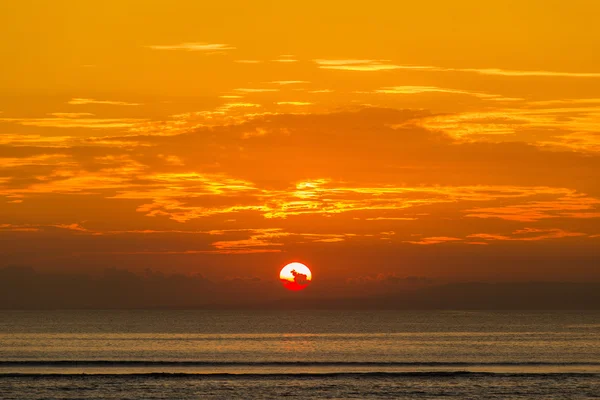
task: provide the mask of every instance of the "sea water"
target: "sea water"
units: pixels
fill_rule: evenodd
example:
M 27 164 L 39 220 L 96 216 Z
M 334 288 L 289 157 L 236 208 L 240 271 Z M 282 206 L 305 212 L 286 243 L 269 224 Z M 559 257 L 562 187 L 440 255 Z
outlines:
M 155 311 L 0 311 L 0 399 L 123 399 L 142 398 L 146 399 L 319 398 L 433 398 L 440 397 L 473 398 L 573 399 L 600 398 L 600 312 L 589 311 L 499 312 L 460 311 L 188 311 L 169 310 Z

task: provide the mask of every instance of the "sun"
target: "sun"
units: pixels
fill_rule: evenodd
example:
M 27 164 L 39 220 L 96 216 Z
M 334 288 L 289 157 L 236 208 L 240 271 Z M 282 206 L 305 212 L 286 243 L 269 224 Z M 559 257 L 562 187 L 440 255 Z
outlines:
M 312 274 L 309 268 L 305 265 L 301 263 L 297 262 L 293 262 L 283 267 L 280 273 L 280 279 L 285 288 L 295 291 L 301 290 L 307 287 L 312 280 Z

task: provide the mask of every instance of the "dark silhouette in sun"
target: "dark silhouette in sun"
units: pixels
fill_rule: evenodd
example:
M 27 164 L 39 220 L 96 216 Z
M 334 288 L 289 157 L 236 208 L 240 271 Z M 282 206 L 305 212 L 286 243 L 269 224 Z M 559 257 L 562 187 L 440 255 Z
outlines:
M 291 273 L 294 277 L 294 281 L 284 279 L 280 279 L 285 287 L 290 290 L 301 290 L 308 286 L 309 281 L 307 275 L 300 273 L 295 270 L 292 270 Z
M 291 272 L 294 277 L 295 284 L 296 283 L 301 285 L 305 285 L 309 282 L 307 280 L 307 275 L 305 274 L 300 273 L 295 270 L 292 270 Z

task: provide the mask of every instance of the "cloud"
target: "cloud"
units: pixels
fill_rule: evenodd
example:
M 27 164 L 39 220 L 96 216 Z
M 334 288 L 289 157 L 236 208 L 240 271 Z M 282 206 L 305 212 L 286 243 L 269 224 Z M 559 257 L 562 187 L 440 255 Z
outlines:
M 75 118 L 70 117 L 66 118 L 0 118 L 0 121 L 16 123 L 25 126 L 60 128 L 78 128 L 101 129 L 108 129 L 129 128 L 146 121 L 145 119 L 129 118 Z
M 73 231 L 85 233 L 92 233 L 91 231 L 83 227 L 78 223 L 72 223 L 70 224 L 60 224 L 50 225 L 57 228 L 70 230 Z M 96 233 L 99 234 L 101 233 Z
M 600 132 L 572 132 L 559 135 L 557 135 L 545 141 L 540 141 L 540 145 L 546 146 L 567 148 L 575 151 L 586 152 L 600 152 Z
M 36 227 L 30 226 L 25 224 L 25 225 L 4 224 L 0 224 L 0 232 L 7 232 L 5 231 L 12 232 L 38 232 L 40 229 Z
M 475 208 L 467 210 L 467 217 L 484 218 L 497 218 L 511 221 L 532 222 L 552 218 L 598 218 L 600 215 L 597 211 L 600 204 L 600 199 L 587 196 L 573 192 L 565 191 L 564 195 L 550 201 L 533 201 L 517 204 L 493 207 Z
M 310 83 L 309 81 L 295 80 L 282 80 L 280 81 L 272 81 L 268 83 L 270 83 L 284 86 L 285 85 L 292 85 L 305 84 Z
M 71 237 L 78 242 L 78 257 L 83 260 L 128 256 L 154 261 L 153 255 L 194 257 L 254 254 L 261 259 L 270 255 L 315 253 L 322 247 L 336 254 L 354 254 L 345 263 L 371 248 L 388 255 L 397 251 L 416 252 L 428 245 L 438 244 L 437 249 L 459 251 L 472 244 L 490 243 L 476 249 L 490 255 L 500 247 L 487 237 L 468 236 L 481 234 L 525 237 L 558 234 L 553 232 L 511 234 L 520 229 L 559 229 L 565 232 L 595 233 L 600 209 L 600 193 L 595 176 L 600 164 L 600 157 L 591 153 L 543 149 L 526 143 L 489 143 L 464 141 L 440 129 L 427 129 L 420 125 L 433 115 L 425 110 L 398 110 L 369 108 L 353 111 L 313 114 L 253 113 L 255 107 L 228 106 L 219 110 L 225 115 L 239 115 L 239 120 L 217 120 L 208 125 L 202 112 L 173 116 L 167 121 L 148 121 L 121 134 L 100 133 L 92 138 L 60 135 L 60 139 L 13 134 L 0 141 L 0 218 L 18 228 L 36 231 L 5 231 L 2 235 L 29 235 L 29 246 L 56 243 L 51 252 L 58 257 L 73 252 L 53 239 Z M 560 245 L 569 247 L 574 240 L 584 250 L 592 240 L 585 236 L 574 236 Z M 11 257 L 29 257 L 25 250 L 16 248 Z M 504 241 L 501 246 L 517 246 L 511 241 Z
M 246 93 L 255 93 L 274 92 L 278 92 L 279 90 L 280 89 L 270 88 L 237 88 L 233 90 L 236 91 Z
M 315 62 L 321 69 L 344 70 L 355 71 L 373 71 L 394 70 L 403 68 L 402 66 L 391 64 L 385 60 L 362 60 L 358 59 L 336 60 L 316 59 Z M 429 67 L 410 67 L 413 68 L 422 68 L 426 69 Z
M 530 71 L 524 70 L 513 70 L 493 68 L 485 68 L 481 69 L 471 68 L 465 68 L 463 69 L 444 69 L 442 70 L 468 72 L 473 72 L 477 74 L 516 77 L 556 77 L 579 78 L 596 78 L 600 77 L 600 73 L 592 72 L 564 72 L 554 71 L 534 70 Z
M 49 229 L 55 228 L 62 229 L 79 233 L 83 233 L 93 235 L 99 235 L 103 234 L 102 232 L 94 231 L 85 228 L 78 223 L 71 223 L 67 224 L 23 224 L 19 225 L 11 224 L 0 224 L 0 231 L 5 230 L 16 232 L 40 232 L 45 231 Z
M 272 247 L 283 246 L 282 242 L 273 241 L 291 234 L 284 232 L 280 229 L 260 229 L 253 232 L 248 239 L 221 241 L 213 242 L 212 244 L 220 254 L 242 254 L 266 252 L 280 252 L 281 250 Z
M 246 108 L 250 107 L 251 108 L 256 107 L 260 107 L 260 104 L 244 102 L 237 102 L 233 103 L 226 103 L 221 106 L 222 109 L 241 108 Z
M 504 108 L 448 114 L 429 115 L 416 123 L 428 129 L 443 131 L 458 139 L 467 140 L 493 139 L 499 141 L 524 141 L 540 146 L 559 148 L 589 152 L 598 151 L 600 140 L 597 130 L 600 113 L 600 108 L 594 107 L 539 108 L 539 104 L 532 103 L 518 108 Z
M 364 220 L 369 221 L 413 221 L 418 219 L 414 217 L 375 217 L 373 218 L 364 218 Z
M 430 245 L 443 243 L 454 242 L 462 241 L 463 239 L 452 237 L 441 236 L 439 237 L 427 237 L 417 241 L 404 241 L 407 243 L 422 245 Z
M 226 44 L 215 44 L 199 42 L 186 42 L 182 43 L 173 45 L 157 45 L 145 46 L 148 48 L 155 50 L 179 50 L 210 53 L 215 53 L 232 50 L 235 50 L 236 48 L 230 45 Z
M 298 62 L 294 55 L 281 55 L 275 59 L 271 60 L 272 62 L 285 63 L 294 63 Z
M 280 101 L 275 104 L 280 105 L 289 105 L 300 106 L 304 106 L 314 104 L 310 102 L 292 101 Z
M 536 101 L 532 101 L 527 104 L 530 106 L 536 107 L 540 106 L 542 107 L 553 106 L 560 106 L 579 105 L 583 104 L 588 105 L 596 105 L 596 104 L 600 105 L 600 98 L 577 98 L 575 99 L 564 99 L 552 100 Z
M 158 157 L 164 160 L 166 164 L 176 166 L 184 166 L 185 164 L 180 157 L 179 157 L 175 155 L 167 155 L 159 154 Z
M 38 166 L 49 165 L 66 167 L 79 165 L 73 161 L 68 155 L 62 154 L 40 154 L 26 157 L 0 157 L 0 168 L 9 168 L 29 166 Z
M 47 115 L 52 115 L 53 117 L 62 118 L 78 118 L 92 116 L 95 114 L 89 113 L 81 113 L 61 112 L 57 112 L 55 113 L 50 113 Z
M 317 59 L 313 61 L 322 69 L 350 70 L 355 71 L 405 70 L 414 71 L 445 72 L 457 72 L 474 73 L 482 75 L 513 77 L 548 77 L 571 78 L 596 78 L 600 77 L 600 73 L 596 72 L 571 72 L 557 71 L 535 70 L 516 70 L 496 68 L 456 68 L 435 66 L 413 65 L 404 65 L 394 64 L 389 60 L 350 59 L 344 60 L 343 59 L 337 60 Z
M 121 101 L 103 100 L 99 100 L 87 98 L 73 98 L 67 102 L 67 104 L 74 105 L 88 105 L 92 104 L 97 105 L 110 105 L 131 106 L 140 106 L 140 103 L 134 103 Z M 70 113 L 72 114 L 68 116 L 72 116 L 74 114 Z M 90 115 L 92 114 L 87 114 Z
M 467 95 L 483 99 L 501 101 L 508 99 L 500 95 L 464 90 L 454 89 L 431 86 L 396 86 L 394 87 L 387 87 L 376 90 L 375 93 L 390 94 L 411 94 L 434 93 L 441 93 Z M 510 98 L 509 101 L 522 100 L 518 99 Z
M 33 134 L 2 134 L 0 137 L 0 145 L 7 145 L 13 147 L 22 147 L 39 146 L 49 148 L 54 148 L 69 147 L 76 140 L 71 136 L 45 136 Z
M 572 237 L 586 236 L 586 233 L 575 232 L 571 232 L 556 228 L 554 229 L 526 228 L 523 228 L 513 231 L 511 235 L 489 234 L 482 233 L 478 234 L 472 234 L 467 236 L 468 238 L 481 239 L 489 241 L 534 241 Z

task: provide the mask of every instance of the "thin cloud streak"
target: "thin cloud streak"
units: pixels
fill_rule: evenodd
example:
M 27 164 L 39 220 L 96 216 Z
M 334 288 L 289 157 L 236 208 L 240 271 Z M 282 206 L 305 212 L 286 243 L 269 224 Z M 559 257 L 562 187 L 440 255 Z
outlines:
M 357 71 L 374 71 L 393 70 L 403 68 L 397 65 L 388 63 L 387 60 L 361 60 L 357 59 L 341 60 L 330 60 L 318 59 L 313 61 L 322 69 L 342 70 Z
M 552 239 L 558 239 L 572 237 L 586 236 L 586 233 L 576 232 L 572 232 L 554 228 L 552 229 L 528 228 L 524 228 L 513 231 L 510 235 L 494 234 L 487 234 L 483 233 L 477 234 L 473 234 L 466 236 L 469 238 L 476 239 L 480 239 L 488 241 L 536 241 Z
M 293 101 L 282 101 L 275 103 L 278 105 L 286 105 L 303 106 L 310 105 L 313 103 L 309 102 Z
M 128 128 L 145 121 L 144 119 L 125 118 L 117 119 L 106 119 L 96 118 L 94 119 L 88 118 L 9 118 L 0 118 L 0 121 L 16 123 L 25 126 L 47 127 L 60 128 L 78 128 L 101 129 L 109 129 Z
M 459 68 L 419 65 L 403 65 L 395 64 L 388 60 L 349 59 L 345 60 L 337 60 L 315 59 L 314 62 L 322 69 L 362 71 L 401 70 L 443 72 L 462 72 L 493 76 L 524 77 L 554 77 L 577 78 L 596 78 L 600 77 L 600 72 L 573 72 L 557 71 L 535 70 L 516 70 L 496 68 Z
M 88 98 L 73 98 L 66 103 L 72 105 L 108 105 L 131 106 L 140 106 L 140 103 L 134 103 L 121 101 L 103 100 L 99 100 Z
M 487 99 L 495 99 L 493 100 L 503 99 L 503 97 L 499 95 L 485 93 L 472 91 L 455 89 L 430 86 L 396 86 L 394 87 L 387 87 L 376 90 L 375 93 L 388 94 L 406 94 L 410 95 L 414 94 L 433 93 L 437 93 L 456 94 L 473 96 L 478 98 Z
M 279 90 L 280 89 L 270 88 L 235 88 L 234 91 L 246 93 L 259 93 L 274 92 L 278 92 Z
M 308 81 L 298 80 L 284 80 L 280 81 L 272 81 L 268 83 L 270 83 L 284 86 L 287 85 L 307 84 L 311 82 Z
M 170 45 L 151 45 L 145 47 L 155 50 L 179 50 L 212 53 L 231 50 L 235 50 L 237 48 L 227 44 L 215 44 L 199 42 L 185 42 L 180 44 Z
M 271 60 L 272 62 L 283 63 L 294 63 L 298 62 L 298 61 L 294 55 L 281 55 L 275 59 Z

